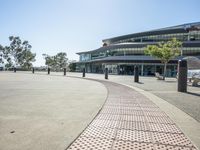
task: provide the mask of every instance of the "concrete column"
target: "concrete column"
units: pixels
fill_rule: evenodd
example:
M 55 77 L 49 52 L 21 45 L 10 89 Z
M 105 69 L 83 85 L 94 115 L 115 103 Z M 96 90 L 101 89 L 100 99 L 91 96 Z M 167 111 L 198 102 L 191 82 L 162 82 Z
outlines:
M 144 65 L 142 63 L 141 68 L 141 76 L 144 76 L 143 69 L 144 71 Z
M 175 78 L 176 76 L 177 70 L 175 65 L 174 67 L 174 70 L 172 71 L 176 72 L 175 74 Z
M 190 35 L 188 33 L 188 39 L 186 40 L 190 41 Z
M 187 92 L 187 61 L 185 60 L 179 60 L 178 65 L 178 92 Z

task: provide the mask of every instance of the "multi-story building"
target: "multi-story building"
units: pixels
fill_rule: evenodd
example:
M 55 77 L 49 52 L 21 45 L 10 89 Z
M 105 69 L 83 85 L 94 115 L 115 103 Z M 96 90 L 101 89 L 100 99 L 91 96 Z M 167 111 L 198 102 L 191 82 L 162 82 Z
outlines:
M 145 55 L 144 51 L 147 45 L 156 44 L 159 42 L 168 41 L 174 38 L 182 42 L 181 52 L 181 56 L 174 59 L 170 60 L 167 66 L 167 76 L 175 76 L 177 72 L 177 65 L 178 59 L 182 59 L 183 57 L 190 56 L 194 56 L 200 59 L 200 22 L 196 23 L 192 23 L 186 24 L 154 30 L 121 36 L 107 39 L 103 40 L 103 46 L 99 48 L 94 50 L 81 52 L 77 53 L 80 57 L 80 61 L 76 63 L 76 70 L 80 71 L 84 68 L 86 68 L 86 72 L 97 73 L 103 73 L 105 68 L 107 67 L 110 74 L 119 74 L 132 75 L 134 72 L 134 67 L 135 65 L 139 66 L 140 75 L 146 76 L 147 75 L 154 75 L 156 71 L 162 74 L 163 72 L 163 65 L 159 59 L 149 56 Z

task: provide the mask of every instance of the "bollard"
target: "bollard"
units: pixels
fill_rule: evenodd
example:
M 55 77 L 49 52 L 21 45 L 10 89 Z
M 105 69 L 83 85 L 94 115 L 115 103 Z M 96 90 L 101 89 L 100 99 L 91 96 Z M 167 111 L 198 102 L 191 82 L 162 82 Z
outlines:
M 33 67 L 32 69 L 32 73 L 34 74 L 34 70 L 35 71 Z
M 138 66 L 135 66 L 134 69 L 134 82 L 139 82 L 139 70 Z
M 64 68 L 64 76 L 66 76 L 66 68 Z
M 14 73 L 16 73 L 16 67 L 14 67 Z
M 85 77 L 85 68 L 83 68 L 83 72 L 82 77 Z
M 187 61 L 185 60 L 179 60 L 178 63 L 178 92 L 187 92 Z
M 105 68 L 105 79 L 108 79 L 108 68 Z
M 50 74 L 50 68 L 48 68 L 48 74 Z

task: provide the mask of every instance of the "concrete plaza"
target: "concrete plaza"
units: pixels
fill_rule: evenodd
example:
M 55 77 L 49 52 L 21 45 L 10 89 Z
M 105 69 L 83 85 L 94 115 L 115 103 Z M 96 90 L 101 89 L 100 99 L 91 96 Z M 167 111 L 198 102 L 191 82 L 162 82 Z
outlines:
M 64 150 L 84 129 L 96 115 L 102 106 L 107 96 L 107 90 L 101 83 L 73 78 L 67 78 L 55 76 L 34 75 L 28 74 L 0 72 L 0 150 Z
M 2 84 L 1 88 L 0 107 L 0 132 L 2 136 L 0 139 L 0 147 L 5 147 L 5 149 L 32 149 L 64 149 L 77 137 L 95 116 L 97 121 L 102 114 L 96 115 L 101 108 L 105 100 L 109 101 L 109 94 L 112 94 L 111 101 L 115 103 L 114 100 L 125 96 L 125 102 L 136 104 L 134 101 L 149 99 L 145 102 L 154 102 L 155 106 L 160 108 L 160 113 L 164 112 L 172 120 L 168 122 L 163 121 L 158 118 L 157 122 L 147 121 L 143 121 L 148 124 L 167 124 L 159 131 L 154 131 L 154 127 L 147 127 L 152 130 L 142 130 L 141 136 L 147 134 L 154 134 L 150 132 L 166 132 L 171 134 L 165 136 L 170 136 L 181 129 L 177 136 L 182 143 L 180 142 L 176 148 L 183 147 L 185 142 L 186 149 L 190 148 L 195 149 L 187 138 L 188 136 L 199 149 L 200 145 L 200 128 L 199 117 L 200 93 L 199 88 L 188 86 L 188 93 L 182 93 L 176 92 L 176 79 L 169 78 L 165 81 L 159 81 L 152 77 L 140 77 L 140 83 L 133 83 L 133 76 L 121 76 L 109 75 L 109 80 L 105 80 L 103 74 L 86 74 L 86 80 L 81 80 L 82 73 L 67 73 L 66 78 L 61 72 L 57 73 L 52 72 L 48 77 L 47 72 L 37 72 L 33 75 L 29 72 L 21 72 L 11 73 L 0 73 L 0 79 Z M 149 146 L 146 141 L 138 141 L 137 137 L 131 137 L 132 129 L 123 128 L 128 132 L 123 131 L 121 136 L 125 135 L 124 139 L 116 134 L 114 138 L 120 138 L 117 140 L 127 140 L 129 147 L 131 138 L 135 138 L 136 142 L 143 142 Z M 130 109 L 120 107 L 120 109 L 112 107 L 105 111 L 114 111 L 115 114 L 111 120 L 115 122 L 116 116 L 125 114 L 118 114 L 118 111 L 130 112 Z M 173 144 L 167 144 L 161 140 L 157 146 L 153 144 L 158 149 L 173 148 Z M 145 115 L 146 107 L 141 107 L 144 114 L 136 115 L 147 119 L 149 115 Z M 93 139 L 99 133 L 95 131 L 88 136 Z M 95 129 L 107 123 L 100 121 L 100 124 L 96 122 Z M 105 81 L 120 83 L 110 87 Z M 130 93 L 137 95 L 134 99 L 130 99 Z M 168 124 L 175 125 L 179 128 L 173 127 L 168 128 Z M 84 141 L 78 139 L 84 147 Z M 121 132 L 118 125 L 116 132 Z M 137 126 L 134 130 L 138 130 L 141 126 Z M 85 129 L 86 133 L 92 131 Z M 71 149 L 77 149 L 72 145 Z M 171 137 L 174 142 L 176 143 L 175 139 Z M 107 113 L 106 118 L 110 117 Z M 22 131 L 18 134 L 17 130 Z M 128 114 L 134 117 L 134 114 Z M 134 120 L 127 120 L 129 121 L 134 122 Z M 112 128 L 108 132 L 113 131 Z M 8 141 L 12 143 L 8 145 Z M 131 109 L 138 109 L 137 105 L 136 108 Z M 150 115 L 150 117 L 156 117 Z M 32 143 L 35 142 L 40 144 Z M 167 145 L 170 147 L 165 147 Z
M 107 87 L 109 92 L 108 97 L 105 104 L 100 112 L 82 134 L 70 145 L 69 150 L 78 150 L 82 149 L 91 150 L 167 150 L 171 149 L 176 150 L 196 150 L 195 146 L 177 125 L 163 110 L 161 105 L 157 105 L 158 103 L 154 101 L 152 102 L 151 96 L 147 96 L 145 93 L 141 93 L 138 91 L 130 87 L 112 82 L 107 82 L 98 80 L 102 83 Z M 200 140 L 198 136 L 194 138 Z M 192 127 L 196 128 L 194 123 Z M 165 107 L 169 107 L 166 104 Z
M 109 77 L 108 81 L 116 82 L 117 83 L 129 85 L 135 87 L 137 87 L 145 91 L 147 91 L 165 100 L 173 105 L 174 105 L 183 111 L 188 114 L 199 122 L 200 122 L 200 88 L 198 87 L 193 87 L 189 85 L 188 88 L 188 92 L 186 93 L 177 92 L 177 79 L 173 78 L 166 78 L 166 81 L 158 80 L 154 77 L 140 77 L 140 82 L 135 84 L 134 80 L 134 76 L 127 76 L 113 75 L 109 75 Z M 86 78 L 90 78 L 95 79 L 104 80 L 104 75 L 102 74 L 86 74 Z M 81 77 L 82 73 L 68 73 L 68 75 L 73 76 Z

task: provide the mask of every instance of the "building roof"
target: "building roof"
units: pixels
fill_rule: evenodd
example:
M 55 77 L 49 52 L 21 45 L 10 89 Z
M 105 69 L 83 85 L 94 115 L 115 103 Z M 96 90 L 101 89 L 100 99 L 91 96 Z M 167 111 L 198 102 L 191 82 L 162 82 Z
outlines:
M 147 45 L 153 44 L 157 44 L 154 42 L 148 42 L 144 43 L 127 43 L 129 44 L 125 43 L 117 44 L 114 45 L 104 46 L 94 50 L 89 51 L 79 52 L 76 54 L 89 53 L 99 51 L 99 52 L 102 51 L 111 49 L 122 48 L 130 48 L 139 47 L 143 47 Z
M 103 42 L 107 42 L 110 43 L 125 39 L 136 37 L 151 35 L 167 34 L 174 33 L 186 33 L 190 30 L 196 29 L 200 30 L 200 22 L 194 22 L 196 23 L 191 23 L 174 26 L 164 28 L 142 32 L 125 35 L 111 38 L 103 40 Z M 87 51 L 81 52 L 76 53 L 79 54 L 85 54 L 95 52 L 99 52 L 112 49 L 123 48 L 132 48 L 139 47 L 137 48 L 145 47 L 148 45 L 153 44 L 157 44 L 157 42 L 127 42 L 125 43 L 121 43 L 109 44 L 108 46 L 104 46 L 94 50 Z M 183 43 L 183 47 L 200 47 L 200 41 L 186 41 L 184 42 Z
M 135 33 L 121 36 L 111 38 L 102 40 L 105 43 L 112 43 L 117 41 L 126 39 L 130 38 L 143 36 L 154 35 L 164 34 L 179 33 L 185 33 L 189 32 L 186 30 L 190 28 L 193 26 L 200 26 L 200 22 L 196 22 L 194 23 L 190 23 L 174 26 L 164 28 L 153 30 L 142 32 Z
M 97 49 L 89 51 L 79 52 L 76 54 L 80 54 L 78 55 L 85 53 L 97 52 L 97 51 L 99 52 L 112 49 L 123 48 L 137 48 L 135 47 L 139 48 L 146 47 L 148 45 L 157 44 L 157 42 L 142 42 L 140 43 L 123 43 L 112 45 L 101 47 Z M 187 42 L 183 42 L 183 47 L 200 47 L 200 41 L 185 41 Z

